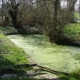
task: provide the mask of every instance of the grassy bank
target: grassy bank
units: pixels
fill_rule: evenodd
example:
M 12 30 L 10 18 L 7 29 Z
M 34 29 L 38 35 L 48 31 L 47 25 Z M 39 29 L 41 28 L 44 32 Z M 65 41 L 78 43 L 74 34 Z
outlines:
M 9 69 L 10 67 L 9 67 L 5 67 L 5 66 L 13 65 L 20 64 L 25 64 L 29 63 L 27 59 L 27 54 L 22 50 L 24 49 L 17 47 L 19 46 L 16 46 L 5 36 L 1 34 L 0 35 L 0 75 L 5 74 L 7 73 L 6 69 L 7 71 L 7 68 Z M 23 67 L 18 66 L 16 67 L 11 67 L 11 68 L 13 70 L 12 73 L 19 73 L 26 72 L 28 70 L 33 69 L 30 67 L 25 66 Z M 13 80 L 14 78 L 11 79 L 0 79 L 1 80 Z M 20 79 L 16 79 L 15 77 L 15 80 L 19 80 Z M 11 71 L 10 70 L 10 72 L 11 72 Z M 13 72 L 13 71 L 14 71 L 15 72 Z M 4 67 L 3 67 L 3 66 L 4 66 Z
M 21 63 L 28 63 L 28 61 L 26 56 L 27 56 L 25 53 L 22 48 L 20 48 L 16 46 L 5 36 L 4 35 L 0 34 L 0 57 L 4 59 L 0 59 L 0 61 L 1 63 L 0 64 L 1 64 L 1 66 L 11 65 L 11 64 L 21 64 Z M 8 60 L 7 62 L 6 60 Z M 6 62 L 5 62 L 6 61 Z

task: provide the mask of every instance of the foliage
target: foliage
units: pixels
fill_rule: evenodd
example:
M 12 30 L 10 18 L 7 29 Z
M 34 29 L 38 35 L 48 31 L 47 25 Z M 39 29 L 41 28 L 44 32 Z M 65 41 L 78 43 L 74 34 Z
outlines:
M 0 27 L 0 34 L 4 34 L 5 35 L 9 34 L 18 33 L 16 29 L 12 27 L 7 26 L 5 27 Z
M 13 26 L 17 29 L 18 32 L 22 33 L 23 29 L 20 21 L 18 21 L 18 10 L 19 4 L 15 3 L 14 5 L 13 1 L 9 1 L 11 2 L 11 9 L 8 10 L 8 12 L 11 18 Z M 21 30 L 21 28 L 22 28 L 22 29 Z
M 79 14 L 80 13 L 76 12 L 75 11 L 74 16 L 76 19 L 79 19 Z
M 75 40 L 73 41 L 79 44 L 80 42 L 80 23 L 75 23 L 73 24 L 68 24 L 64 29 L 64 36 L 70 39 Z

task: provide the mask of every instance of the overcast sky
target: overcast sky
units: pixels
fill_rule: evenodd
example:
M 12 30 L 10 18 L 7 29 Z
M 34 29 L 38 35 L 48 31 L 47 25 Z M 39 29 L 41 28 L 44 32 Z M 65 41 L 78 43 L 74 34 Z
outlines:
M 0 4 L 1 3 L 3 2 L 0 0 Z
M 2 2 L 1 0 L 0 0 L 0 6 Z
M 76 10 L 78 8 L 79 4 L 79 0 L 78 0 L 75 6 Z M 2 1 L 3 0 L 0 0 L 0 6 L 1 8 Z M 66 7 L 66 3 L 61 4 L 65 7 Z
M 0 0 L 0 2 L 1 4 L 1 0 Z

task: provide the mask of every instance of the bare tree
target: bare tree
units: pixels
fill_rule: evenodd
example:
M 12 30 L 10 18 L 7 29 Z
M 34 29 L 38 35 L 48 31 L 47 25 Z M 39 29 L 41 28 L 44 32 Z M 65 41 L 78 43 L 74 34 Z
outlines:
M 12 23 L 17 30 L 19 30 L 19 32 L 23 32 L 24 30 L 24 29 L 23 25 L 25 24 L 31 26 L 35 26 L 37 24 L 41 26 L 43 26 L 44 33 L 48 36 L 49 36 L 51 42 L 54 42 L 60 44 L 58 43 L 63 43 L 64 39 L 65 39 L 63 34 L 63 30 L 66 24 L 68 24 L 72 18 L 73 17 L 72 13 L 74 12 L 74 6 L 77 0 L 68 0 L 70 1 L 68 5 L 70 5 L 66 8 L 61 8 L 61 0 L 35 0 L 35 2 L 32 0 L 9 0 L 10 7 L 9 8 L 9 14 L 12 20 Z M 63 0 L 65 1 L 67 0 Z M 72 17 L 71 16 L 72 14 Z
M 46 1 L 41 0 L 41 3 L 38 3 L 39 6 L 38 7 L 39 12 L 42 11 L 40 12 L 42 13 L 38 13 L 42 16 L 42 20 L 44 25 L 44 31 L 47 36 L 49 36 L 51 42 L 54 42 L 58 44 L 63 43 L 65 39 L 63 34 L 63 30 L 65 26 L 66 25 L 70 22 L 71 18 L 70 16 L 71 14 L 71 10 L 72 10 L 75 3 L 75 0 L 73 3 L 72 2 L 68 8 L 63 8 L 62 10 L 60 2 L 62 1 L 58 0 L 44 0 Z

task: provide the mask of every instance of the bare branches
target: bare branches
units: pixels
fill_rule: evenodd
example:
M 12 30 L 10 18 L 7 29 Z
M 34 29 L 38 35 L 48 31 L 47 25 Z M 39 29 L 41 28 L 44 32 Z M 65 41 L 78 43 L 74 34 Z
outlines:
M 15 16 L 13 18 L 12 23 L 15 23 L 15 18 L 16 20 L 16 25 L 18 22 L 19 27 L 20 25 L 25 26 L 23 25 L 35 26 L 37 25 L 42 26 L 45 33 L 45 34 L 49 36 L 50 40 L 55 42 L 56 43 L 60 42 L 60 40 L 62 40 L 63 35 L 62 33 L 64 28 L 66 24 L 68 24 L 70 20 L 73 20 L 74 16 L 74 6 L 77 0 L 34 0 L 36 1 L 32 0 L 8 0 L 8 2 L 7 2 L 9 7 L 8 9 L 12 8 L 10 9 L 12 9 L 12 14 L 14 15 L 15 13 Z M 60 2 L 64 1 L 66 3 L 66 7 L 63 6 L 62 8 L 62 3 Z

